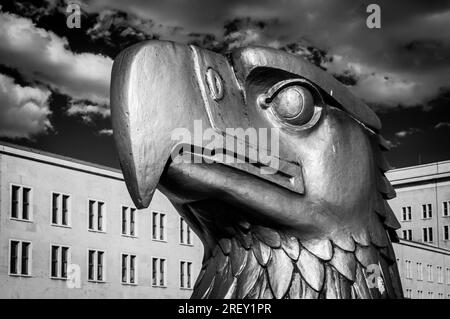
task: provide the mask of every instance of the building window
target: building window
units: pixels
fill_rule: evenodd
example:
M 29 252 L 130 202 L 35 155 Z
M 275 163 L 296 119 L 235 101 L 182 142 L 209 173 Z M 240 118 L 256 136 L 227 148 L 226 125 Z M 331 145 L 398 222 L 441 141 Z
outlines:
M 136 222 L 135 224 L 136 216 L 136 209 L 130 207 L 122 206 L 122 235 L 130 236 L 135 237 L 137 232 L 136 231 Z
M 122 283 L 127 284 L 137 284 L 137 274 L 136 255 L 128 254 L 122 254 L 121 258 L 122 268 L 122 280 L 121 278 Z
M 190 289 L 192 286 L 191 276 L 192 266 L 192 262 L 182 261 L 180 261 L 180 287 Z
M 428 264 L 427 267 L 427 277 L 429 282 L 432 282 L 433 280 L 433 272 L 432 265 Z
M 69 213 L 70 213 L 69 202 L 70 196 L 65 194 L 56 193 L 52 193 L 52 224 L 55 225 L 65 226 L 69 226 L 69 218 L 70 220 Z
M 417 299 L 423 299 L 423 291 L 421 290 L 417 290 Z
M 405 298 L 411 299 L 412 297 L 412 290 L 410 289 L 406 289 L 405 296 Z
M 105 280 L 104 255 L 105 255 L 104 251 L 89 249 L 88 252 L 88 281 L 104 282 Z
M 405 276 L 407 279 L 411 279 L 412 277 L 411 261 L 407 260 L 405 260 Z
M 70 248 L 66 246 L 51 245 L 51 270 L 50 277 L 56 279 L 67 279 L 67 269 L 70 262 Z
M 10 243 L 10 264 L 9 262 L 10 267 L 9 271 L 10 275 L 23 276 L 29 276 L 31 273 L 31 244 L 30 242 L 15 240 L 11 240 Z
M 159 240 L 163 241 L 166 239 L 165 228 L 165 217 L 166 217 L 164 213 L 154 212 L 152 212 L 152 238 L 155 240 Z
M 443 216 L 446 217 L 450 216 L 450 201 L 444 201 L 443 204 Z
M 423 242 L 432 243 L 433 241 L 433 231 L 432 227 L 426 227 L 424 228 L 423 229 Z
M 423 279 L 423 270 L 422 263 L 419 263 L 418 261 L 417 266 L 417 280 L 422 281 Z
M 450 268 L 446 268 L 446 281 L 449 286 L 450 284 Z
M 430 204 L 422 204 L 422 218 L 425 219 L 432 218 L 432 205 Z
M 444 299 L 444 294 L 442 293 L 438 293 L 438 299 Z
M 443 238 L 444 240 L 448 240 L 450 239 L 449 234 L 449 227 L 450 227 L 449 225 L 445 225 L 444 227 L 443 225 Z
M 427 295 L 428 295 L 428 299 L 433 299 L 434 297 L 434 293 L 432 292 L 428 292 Z
M 180 218 L 180 243 L 183 244 L 192 245 L 192 237 L 191 230 L 189 226 L 181 216 Z
M 437 272 L 437 279 L 438 283 L 441 283 L 442 285 L 443 281 L 443 268 L 441 266 L 437 266 L 436 268 Z
M 403 239 L 408 240 L 410 240 L 411 242 L 412 238 L 412 230 L 404 230 L 402 231 L 403 235 Z
M 92 231 L 96 231 L 103 232 L 105 231 L 105 203 L 100 201 L 93 200 L 89 200 L 88 215 L 88 229 Z
M 158 286 L 162 287 L 166 286 L 166 279 L 165 275 L 166 271 L 165 272 L 166 263 L 166 259 L 162 258 L 154 258 L 156 257 L 152 258 L 152 285 L 154 286 Z
M 402 221 L 410 221 L 412 219 L 411 206 L 406 206 L 402 207 Z
M 11 185 L 11 215 L 10 215 L 12 219 L 30 221 L 32 218 L 32 205 L 31 201 L 32 199 L 31 188 L 22 186 L 15 185 Z

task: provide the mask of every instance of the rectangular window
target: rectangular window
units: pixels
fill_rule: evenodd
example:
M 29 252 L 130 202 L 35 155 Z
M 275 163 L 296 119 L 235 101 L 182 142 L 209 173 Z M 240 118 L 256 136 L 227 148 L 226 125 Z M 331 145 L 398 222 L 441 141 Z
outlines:
M 68 195 L 57 193 L 52 193 L 52 215 L 51 219 L 53 225 L 68 226 L 69 226 L 69 202 L 70 196 Z
M 192 262 L 180 261 L 180 287 L 182 288 L 186 288 L 190 289 L 192 287 L 191 276 Z
M 432 218 L 432 205 L 430 204 L 422 204 L 422 218 L 425 219 Z
M 412 219 L 412 215 L 411 206 L 405 206 L 403 207 L 402 208 L 402 221 L 410 221 Z
M 166 277 L 165 279 L 166 271 L 166 259 L 153 257 L 152 260 L 152 284 L 153 286 L 157 286 L 164 287 L 166 284 Z
M 189 226 L 181 216 L 180 218 L 180 243 L 182 244 L 186 244 L 190 245 L 192 244 L 191 237 L 191 230 Z
M 135 210 L 134 208 L 130 208 L 129 210 L 130 216 L 130 222 L 129 233 L 131 236 L 135 236 Z
M 165 216 L 164 214 L 160 214 L 160 227 L 159 238 L 160 240 L 164 240 L 165 238 L 164 234 L 165 224 Z
M 411 242 L 412 238 L 412 230 L 405 230 L 401 231 L 403 232 L 403 239 L 408 240 L 410 240 Z
M 428 264 L 427 267 L 427 278 L 429 282 L 432 282 L 433 280 L 433 272 L 432 265 Z
M 413 278 L 412 277 L 411 261 L 407 260 L 405 260 L 405 277 L 409 279 Z
M 153 239 L 157 239 L 157 219 L 158 213 L 154 212 L 152 214 L 152 237 Z
M 105 203 L 100 201 L 93 200 L 89 200 L 88 209 L 88 229 L 92 231 L 97 231 L 101 232 L 105 231 Z
M 432 227 L 426 227 L 424 228 L 423 229 L 423 242 L 432 243 L 433 241 L 433 231 Z
M 165 214 L 163 213 L 156 212 L 152 212 L 152 238 L 155 240 L 159 240 L 163 241 L 166 239 L 165 226 Z
M 127 284 L 136 284 L 137 282 L 137 274 L 136 255 L 128 254 L 122 254 L 122 283 Z
M 443 238 L 444 240 L 448 240 L 450 239 L 449 234 L 449 227 L 450 227 L 449 225 L 445 225 L 444 227 L 443 225 Z
M 28 188 L 24 187 L 22 189 L 22 219 L 25 220 L 29 220 L 30 218 L 30 212 L 29 214 L 30 206 L 30 191 L 32 191 Z
M 68 263 L 70 263 L 70 248 L 66 246 L 52 245 L 51 248 L 51 264 L 50 277 L 56 279 L 67 279 L 67 271 Z
M 129 279 L 130 283 L 135 283 L 135 259 L 136 257 L 132 255 L 130 255 L 130 275 Z
M 446 282 L 449 286 L 450 284 L 450 268 L 446 268 Z
M 190 289 L 192 286 L 191 277 L 192 263 L 188 261 L 180 261 L 180 288 L 186 288 Z
M 406 289 L 405 296 L 405 298 L 411 299 L 412 297 L 412 290 L 410 289 Z
M 135 221 L 135 213 L 136 209 L 130 207 L 122 206 L 122 235 L 131 236 L 136 236 Z
M 97 230 L 99 231 L 103 231 L 103 211 L 104 203 L 102 202 L 97 202 L 98 207 L 97 208 Z
M 417 280 L 421 281 L 422 279 L 423 281 L 423 272 L 422 263 L 417 263 Z
M 88 252 L 88 280 L 91 281 L 100 282 L 104 282 L 105 278 L 104 267 L 104 251 L 93 249 L 89 249 Z
M 444 201 L 443 204 L 443 216 L 446 217 L 450 216 L 450 212 L 449 214 L 450 208 L 450 201 Z
M 443 268 L 441 266 L 437 266 L 436 268 L 437 272 L 437 279 L 438 283 L 443 283 Z
M 182 261 L 180 263 L 180 287 L 183 288 L 184 288 L 185 269 L 185 266 L 186 262 Z
M 15 185 L 11 185 L 11 210 L 10 214 L 11 218 L 19 220 L 27 220 L 27 221 L 31 220 L 31 209 L 32 205 L 31 200 L 31 188 Z
M 30 242 L 15 240 L 10 240 L 10 259 L 9 263 L 10 267 L 10 274 L 12 275 L 27 276 L 31 274 L 31 244 Z

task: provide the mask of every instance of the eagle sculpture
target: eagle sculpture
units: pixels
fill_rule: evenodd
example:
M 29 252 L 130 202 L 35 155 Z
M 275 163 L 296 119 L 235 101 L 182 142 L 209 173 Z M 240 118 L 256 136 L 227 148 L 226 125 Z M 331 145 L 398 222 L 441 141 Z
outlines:
M 202 266 L 191 298 L 247 298 L 251 299 L 346 298 L 402 298 L 403 294 L 392 242 L 399 241 L 395 231 L 400 226 L 386 200 L 395 197 L 395 191 L 383 173 L 390 168 L 382 153 L 388 149 L 387 143 L 379 134 L 381 124 L 375 113 L 329 74 L 300 57 L 278 50 L 262 47 L 240 48 L 226 56 L 192 46 L 163 41 L 149 41 L 127 48 L 114 60 L 111 85 L 111 108 L 113 129 L 121 166 L 129 192 L 137 208 L 148 207 L 156 188 L 166 195 L 205 245 Z M 198 136 L 198 123 L 202 123 L 202 130 L 216 133 L 216 142 L 205 145 Z M 250 136 L 252 131 L 266 132 L 266 143 L 260 143 Z M 173 132 L 190 133 L 192 138 L 174 138 Z M 221 140 L 234 141 L 238 147 L 231 148 Z M 246 135 L 238 134 L 239 130 L 250 133 Z

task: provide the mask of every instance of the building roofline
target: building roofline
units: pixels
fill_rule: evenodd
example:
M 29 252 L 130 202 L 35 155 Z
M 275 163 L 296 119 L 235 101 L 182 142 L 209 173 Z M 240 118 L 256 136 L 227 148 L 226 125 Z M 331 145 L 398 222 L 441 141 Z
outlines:
M 399 171 L 410 170 L 427 167 L 433 166 L 437 166 L 446 164 L 450 164 L 450 160 L 446 160 L 444 161 L 440 161 L 423 164 L 414 165 L 396 168 L 389 170 L 389 172 L 395 172 Z
M 387 177 L 393 186 L 405 186 L 413 184 L 421 183 L 425 183 L 431 181 L 436 182 L 450 179 L 450 160 L 445 160 L 447 161 L 442 161 L 425 164 L 414 166 L 405 167 L 391 170 L 385 173 Z
M 411 241 L 403 239 L 399 239 L 399 241 L 397 244 L 403 245 L 430 251 L 443 254 L 446 255 L 450 255 L 450 250 L 448 250 L 444 248 L 434 246 L 427 244 L 414 241 Z
M 22 146 L 0 140 L 0 154 L 4 154 L 47 164 L 75 170 L 87 173 L 120 180 L 124 180 L 121 170 L 110 167 L 97 164 L 57 154 L 39 150 L 31 147 Z

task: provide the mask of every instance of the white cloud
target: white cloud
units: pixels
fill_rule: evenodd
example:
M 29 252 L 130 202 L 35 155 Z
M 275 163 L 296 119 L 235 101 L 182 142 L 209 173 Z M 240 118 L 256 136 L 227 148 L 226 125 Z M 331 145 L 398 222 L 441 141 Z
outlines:
M 448 81 L 446 79 L 450 80 L 450 76 L 446 74 L 439 75 L 423 73 L 419 76 L 405 72 L 394 72 L 374 67 L 361 63 L 350 62 L 346 57 L 339 55 L 334 55 L 332 61 L 326 66 L 331 73 L 342 74 L 346 71 L 355 76 L 356 80 L 356 84 L 348 88 L 356 95 L 372 105 L 388 107 L 401 105 L 404 106 L 414 106 L 426 104 L 429 100 L 438 95 L 442 86 L 436 84 L 436 78 L 440 77 L 439 82 L 443 83 Z
M 83 120 L 83 121 L 87 123 L 92 121 L 92 115 L 99 115 L 105 118 L 110 116 L 110 109 L 106 107 L 97 105 L 84 103 L 80 102 L 71 102 L 67 111 L 68 116 L 80 116 Z
M 415 133 L 421 132 L 423 130 L 416 128 L 412 127 L 405 130 L 403 130 L 395 133 L 395 136 L 399 138 L 403 138 L 406 137 Z
M 434 126 L 435 129 L 450 128 L 450 122 L 440 122 Z
M 48 106 L 48 100 L 50 93 L 47 89 L 43 88 L 25 86 L 21 86 L 15 83 L 13 79 L 0 73 L 0 135 L 12 138 L 29 138 L 37 134 L 45 132 L 52 127 L 48 118 L 51 113 Z
M 113 133 L 112 129 L 103 129 L 99 131 L 99 134 L 102 135 L 111 136 Z
M 69 50 L 67 39 L 58 36 L 52 32 L 36 27 L 31 20 L 7 13 L 0 13 L 0 57 L 1 63 L 19 70 L 21 74 L 31 81 L 37 81 L 48 85 L 52 88 L 77 100 L 88 100 L 96 104 L 105 105 L 109 103 L 109 90 L 110 74 L 113 62 L 109 57 L 88 53 L 74 53 Z

